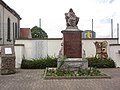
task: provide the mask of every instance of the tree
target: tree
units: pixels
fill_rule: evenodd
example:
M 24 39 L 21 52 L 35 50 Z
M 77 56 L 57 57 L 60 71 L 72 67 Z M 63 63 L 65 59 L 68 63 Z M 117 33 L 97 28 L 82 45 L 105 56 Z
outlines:
M 46 32 L 39 27 L 35 26 L 31 29 L 32 38 L 48 38 L 48 36 Z

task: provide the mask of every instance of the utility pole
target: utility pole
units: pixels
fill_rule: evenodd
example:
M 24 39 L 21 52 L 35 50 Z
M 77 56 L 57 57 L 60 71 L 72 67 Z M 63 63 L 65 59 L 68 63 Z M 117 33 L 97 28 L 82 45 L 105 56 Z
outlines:
M 93 37 L 93 18 L 92 20 L 92 39 Z
M 119 23 L 117 23 L 117 36 L 118 40 L 117 44 L 119 44 Z

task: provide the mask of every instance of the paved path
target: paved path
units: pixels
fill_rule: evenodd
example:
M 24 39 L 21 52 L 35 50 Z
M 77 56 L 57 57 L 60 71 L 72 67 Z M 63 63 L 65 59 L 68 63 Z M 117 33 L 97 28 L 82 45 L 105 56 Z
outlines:
M 59 80 L 55 79 L 51 80 L 44 80 L 42 77 L 42 76 L 44 72 L 44 70 L 28 70 L 18 69 L 16 74 L 8 75 L 0 75 L 0 90 L 120 90 L 120 68 L 118 69 L 102 69 L 102 71 L 112 76 L 112 79 L 72 79 L 68 80 L 64 79 Z

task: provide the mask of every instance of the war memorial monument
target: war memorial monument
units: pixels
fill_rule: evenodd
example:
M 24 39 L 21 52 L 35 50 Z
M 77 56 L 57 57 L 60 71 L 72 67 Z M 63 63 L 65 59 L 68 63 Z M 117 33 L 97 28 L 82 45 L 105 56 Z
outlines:
M 63 66 L 63 67 L 67 68 L 65 67 L 71 67 L 72 69 L 76 69 L 80 67 L 83 68 L 87 68 L 88 66 L 88 61 L 84 59 L 86 58 L 82 57 L 84 53 L 82 53 L 82 30 L 79 29 L 77 25 L 79 21 L 79 17 L 76 16 L 72 8 L 71 8 L 68 13 L 65 13 L 66 25 L 66 29 L 61 31 L 63 34 L 63 45 L 61 51 L 61 56 L 64 56 L 65 58 Z M 58 67 L 59 65 L 61 61 L 62 60 L 58 60 Z

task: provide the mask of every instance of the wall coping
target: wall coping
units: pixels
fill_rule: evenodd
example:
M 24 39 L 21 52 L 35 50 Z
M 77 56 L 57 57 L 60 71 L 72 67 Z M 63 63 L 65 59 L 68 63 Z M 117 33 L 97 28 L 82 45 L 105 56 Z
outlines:
M 24 44 L 14 44 L 14 46 L 24 46 Z M 0 44 L 0 46 L 3 46 L 3 44 Z
M 118 38 L 93 38 L 87 39 L 89 38 L 83 38 L 83 40 L 118 40 Z
M 109 44 L 109 46 L 120 46 L 120 44 Z
M 62 38 L 46 38 L 42 39 L 38 38 L 20 38 L 15 40 L 62 40 Z M 118 38 L 89 38 L 91 39 L 86 38 L 82 38 L 82 40 L 118 40 Z
M 62 40 L 62 38 L 42 38 L 44 39 L 36 38 L 20 38 L 15 40 Z
M 24 44 L 16 44 L 13 46 L 24 46 Z

